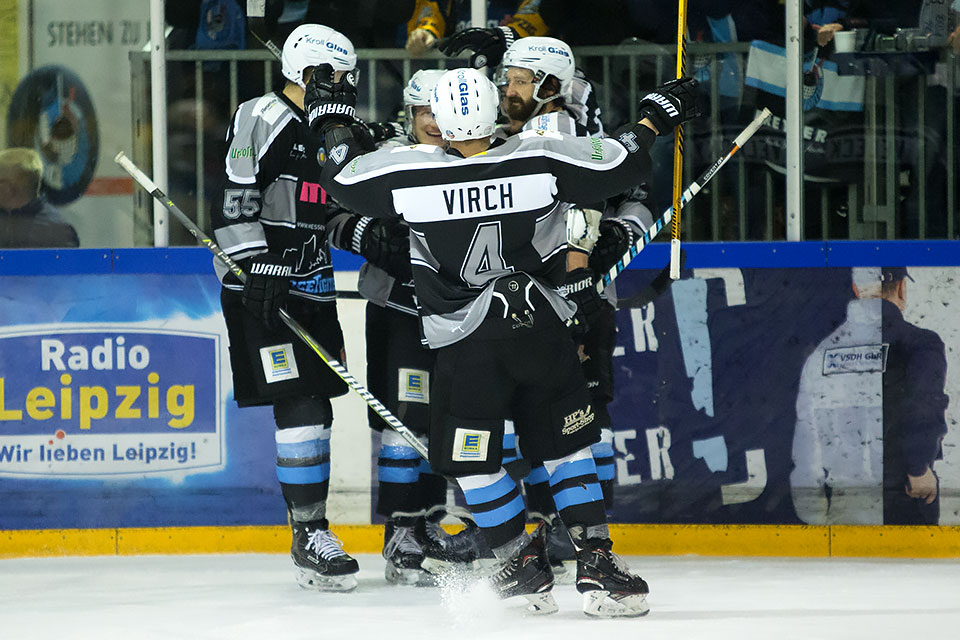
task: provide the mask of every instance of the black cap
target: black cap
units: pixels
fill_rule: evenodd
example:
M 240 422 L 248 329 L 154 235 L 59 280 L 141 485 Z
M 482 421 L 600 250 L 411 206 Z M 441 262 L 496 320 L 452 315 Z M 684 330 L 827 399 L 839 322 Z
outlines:
M 881 267 L 881 282 L 898 282 L 903 279 L 907 278 L 914 283 L 915 281 L 909 274 L 906 267 Z

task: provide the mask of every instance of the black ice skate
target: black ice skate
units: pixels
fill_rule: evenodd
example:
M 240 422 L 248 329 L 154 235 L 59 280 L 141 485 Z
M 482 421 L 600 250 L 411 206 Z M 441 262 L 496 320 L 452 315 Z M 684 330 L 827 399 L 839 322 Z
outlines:
M 576 583 L 577 589 L 583 596 L 583 610 L 588 616 L 603 617 L 634 617 L 646 615 L 650 610 L 645 600 L 649 590 L 647 583 L 641 578 L 630 573 L 626 565 L 621 558 L 611 551 L 612 543 L 609 539 L 591 539 L 581 540 L 574 534 L 577 545 L 577 572 Z
M 527 612 L 533 614 L 549 614 L 557 611 L 558 607 L 551 592 L 554 582 L 553 576 L 541 536 L 535 536 L 519 553 L 504 563 L 500 569 L 490 577 L 490 582 L 501 599 L 523 596 L 529 604 L 526 608 Z
M 291 552 L 298 584 L 305 589 L 346 592 L 351 591 L 357 587 L 356 573 L 360 570 L 356 561 L 343 551 L 341 541 L 329 530 L 327 519 L 303 523 L 292 522 L 293 536 Z
M 415 528 L 413 522 L 407 523 L 407 519 L 391 518 L 386 523 L 384 533 L 384 544 L 382 555 L 386 561 L 385 570 L 385 577 L 388 583 L 405 585 L 426 586 L 432 584 L 432 580 L 428 572 L 423 569 L 424 553 L 415 533 Z
M 453 535 L 447 533 L 439 523 L 427 518 L 420 518 L 417 522 L 415 531 L 424 553 L 423 568 L 435 574 L 450 572 L 470 572 L 480 570 L 480 560 L 493 561 L 495 557 L 483 537 L 480 529 L 470 519 L 464 519 L 464 529 Z
M 555 582 L 561 584 L 574 584 L 576 572 L 576 550 L 566 527 L 558 515 L 554 514 L 551 518 L 541 520 L 543 527 L 538 526 L 536 535 L 545 535 L 545 543 L 548 557 L 555 578 Z

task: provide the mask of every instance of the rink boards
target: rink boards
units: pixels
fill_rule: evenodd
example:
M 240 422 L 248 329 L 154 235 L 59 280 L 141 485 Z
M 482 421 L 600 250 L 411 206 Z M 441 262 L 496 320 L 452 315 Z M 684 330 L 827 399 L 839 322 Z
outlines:
M 921 557 L 960 556 L 960 453 L 956 426 L 960 412 L 960 326 L 955 309 L 960 243 L 945 242 L 687 244 L 687 272 L 667 293 L 645 307 L 631 309 L 629 301 L 667 261 L 666 246 L 653 245 L 619 278 L 618 345 L 614 360 L 618 396 L 612 405 L 617 493 L 611 516 L 624 553 L 817 556 L 878 555 Z M 289 540 L 274 471 L 272 417 L 268 409 L 235 409 L 225 339 L 211 255 L 201 248 L 35 251 L 0 251 L 0 485 L 0 555 L 112 554 L 284 550 Z M 941 528 L 804 526 L 793 504 L 790 481 L 799 373 L 810 350 L 843 320 L 850 294 L 851 266 L 908 266 L 912 277 L 904 319 L 937 332 L 947 346 L 947 434 L 937 468 L 941 489 Z M 336 400 L 330 513 L 349 549 L 378 551 L 382 532 L 374 515 L 376 442 L 365 427 L 364 404 L 352 395 Z M 364 379 L 363 301 L 340 301 L 351 372 Z M 354 288 L 358 261 L 340 254 L 338 288 Z M 875 522 L 879 505 L 867 499 L 851 524 Z

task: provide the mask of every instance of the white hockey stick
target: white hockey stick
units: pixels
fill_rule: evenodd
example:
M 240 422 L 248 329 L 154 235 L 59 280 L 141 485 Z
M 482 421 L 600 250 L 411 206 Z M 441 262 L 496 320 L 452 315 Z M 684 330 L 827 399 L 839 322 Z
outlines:
M 333 357 L 295 320 L 282 307 L 278 313 L 285 325 L 310 348 L 393 429 L 424 459 L 428 459 L 428 448 L 368 390 L 355 379 L 340 362 Z M 236 262 L 232 259 L 164 194 L 151 179 L 144 174 L 124 153 L 120 151 L 115 159 L 142 187 L 165 206 L 190 233 L 228 267 L 242 283 L 246 280 L 246 275 Z
M 726 152 L 685 189 L 680 199 L 680 209 L 693 198 L 719 170 L 734 155 L 740 150 L 759 128 L 770 114 L 769 109 L 764 108 L 754 119 L 735 139 Z M 673 206 L 670 206 L 645 234 L 639 238 L 613 267 L 598 281 L 596 286 L 599 292 L 603 291 L 652 240 L 673 218 Z

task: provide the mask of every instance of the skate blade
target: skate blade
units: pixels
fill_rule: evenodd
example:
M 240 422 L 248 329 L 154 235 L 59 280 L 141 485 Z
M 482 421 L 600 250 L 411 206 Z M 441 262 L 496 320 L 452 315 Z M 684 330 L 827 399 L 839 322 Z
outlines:
M 436 558 L 426 557 L 421 564 L 422 568 L 431 574 L 438 575 L 478 575 L 482 573 L 479 562 L 475 561 L 467 563 L 452 562 Z
M 617 598 L 611 597 L 609 591 L 599 590 L 584 592 L 583 610 L 586 615 L 594 617 L 612 618 L 617 617 L 639 617 L 649 614 L 649 606 L 646 602 L 646 594 L 634 594 Z
M 421 569 L 417 569 L 397 567 L 388 562 L 385 568 L 385 578 L 388 583 L 403 586 L 411 586 L 426 587 L 435 586 L 435 581 L 427 572 Z
M 295 574 L 298 585 L 302 588 L 307 590 L 331 592 L 350 592 L 357 588 L 358 582 L 355 576 L 351 574 L 344 575 L 330 576 L 322 575 L 310 570 L 296 567 Z
M 547 591 L 545 592 L 530 594 L 523 594 L 522 597 L 527 601 L 527 605 L 524 611 L 525 615 L 549 615 L 557 612 L 559 608 L 551 592 Z
M 555 584 L 568 585 L 573 585 L 576 581 L 576 560 L 566 560 L 558 565 L 550 565 L 553 572 Z

